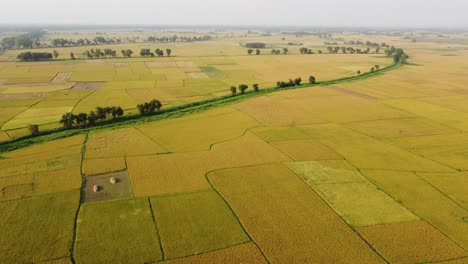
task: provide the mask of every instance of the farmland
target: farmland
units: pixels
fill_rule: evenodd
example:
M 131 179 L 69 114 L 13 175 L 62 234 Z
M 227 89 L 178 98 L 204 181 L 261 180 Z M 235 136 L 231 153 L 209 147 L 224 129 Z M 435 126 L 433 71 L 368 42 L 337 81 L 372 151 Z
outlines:
M 107 44 L 102 48 L 124 49 L 171 48 L 172 56 L 88 58 L 81 54 L 92 46 L 44 47 L 36 50 L 59 53 L 58 58 L 50 61 L 21 62 L 14 59 L 21 50 L 11 49 L 0 55 L 0 124 L 0 216 L 0 263 L 6 263 L 408 263 L 468 263 L 468 107 L 468 46 L 452 42 L 460 36 L 452 35 L 443 42 L 412 42 L 400 36 L 334 33 L 334 39 L 382 42 L 404 48 L 410 57 L 407 63 L 383 69 L 394 61 L 383 54 L 329 54 L 323 38 L 316 35 L 259 34 L 231 31 L 229 37 L 217 32 L 210 41 L 156 43 L 139 41 Z M 125 115 L 100 124 L 57 130 L 61 116 L 66 112 L 80 113 L 94 110 L 98 106 L 121 106 Z M 164 105 L 160 113 L 138 116 L 137 104 L 159 99 Z M 59 36 L 72 39 L 94 35 L 84 31 L 74 35 L 68 32 L 45 33 L 44 44 Z M 268 44 L 260 55 L 249 55 L 244 44 L 259 41 Z M 305 85 L 276 89 L 276 82 L 301 77 Z M 230 85 L 249 84 L 246 94 L 231 95 Z M 39 124 L 39 130 L 49 132 L 28 138 L 30 124 Z M 137 32 L 113 32 L 114 36 L 124 39 L 136 36 Z M 290 49 L 287 54 L 270 55 L 270 49 Z M 310 75 L 328 83 L 306 84 Z M 324 53 L 300 54 L 300 46 Z M 375 65 L 381 66 L 374 74 L 364 75 Z M 260 93 L 252 90 L 252 83 L 259 83 Z M 70 51 L 77 55 L 77 60 L 69 60 Z M 139 32 L 141 39 L 152 34 Z M 288 45 L 289 41 L 303 45 Z

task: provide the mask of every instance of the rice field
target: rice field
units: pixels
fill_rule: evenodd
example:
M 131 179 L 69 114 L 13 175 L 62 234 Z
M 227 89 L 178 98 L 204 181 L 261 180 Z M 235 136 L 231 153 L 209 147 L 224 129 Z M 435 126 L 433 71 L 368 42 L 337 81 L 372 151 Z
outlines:
M 42 130 L 60 127 L 58 120 L 64 112 L 89 112 L 97 106 L 121 105 L 127 115 L 137 113 L 136 105 L 157 98 L 167 107 L 228 95 L 230 85 L 259 83 L 261 89 L 276 86 L 276 81 L 299 77 L 305 81 L 313 74 L 319 81 L 354 75 L 377 64 L 383 67 L 392 62 L 381 55 L 322 54 L 302 55 L 287 42 L 302 42 L 304 47 L 325 51 L 324 40 L 315 35 L 299 36 L 273 34 L 269 37 L 237 31 L 235 37 L 222 37 L 204 42 L 158 44 L 172 49 L 171 57 L 148 57 L 87 59 L 80 55 L 87 47 L 59 47 L 59 60 L 44 62 L 19 62 L 14 60 L 15 49 L 0 56 L 0 91 L 0 143 L 1 148 L 15 146 L 15 150 L 0 152 L 0 263 L 169 263 L 436 263 L 459 264 L 468 262 L 468 118 L 467 57 L 466 44 L 411 42 L 398 36 L 335 34 L 336 38 L 369 40 L 403 47 L 410 55 L 410 63 L 375 76 L 340 83 L 267 93 L 242 100 L 163 116 L 159 121 L 146 116 L 137 121 L 121 122 L 27 139 L 17 139 L 29 134 L 28 125 L 34 123 Z M 270 46 L 260 55 L 248 55 L 239 42 L 263 40 Z M 153 43 L 138 42 L 107 45 L 118 50 L 128 47 L 137 50 L 158 45 Z M 290 48 L 288 55 L 269 55 L 270 48 Z M 66 60 L 71 50 L 78 56 L 76 61 Z

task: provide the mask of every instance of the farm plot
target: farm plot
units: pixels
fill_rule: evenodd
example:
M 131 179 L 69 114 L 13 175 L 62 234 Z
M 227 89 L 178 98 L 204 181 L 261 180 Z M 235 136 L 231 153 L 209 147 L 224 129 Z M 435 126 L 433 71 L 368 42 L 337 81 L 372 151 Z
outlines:
M 123 200 L 83 204 L 78 217 L 77 236 L 75 248 L 75 257 L 79 263 L 146 263 L 158 261 L 162 259 L 162 254 L 157 237 L 156 229 L 152 218 L 152 214 L 147 199 L 133 199 L 131 200 Z
M 393 144 L 407 150 L 447 165 L 453 168 L 464 170 L 468 170 L 468 161 L 467 157 L 468 153 L 468 135 L 465 133 L 460 133 L 456 134 L 415 137 L 410 137 L 391 139 L 387 140 Z
M 92 133 L 89 137 L 86 147 L 86 159 L 100 158 L 119 157 L 139 155 L 156 154 L 166 152 L 168 151 L 135 128 L 131 127 L 132 128 L 126 128 Z
M 249 130 L 267 142 L 284 141 L 301 140 L 305 140 L 310 139 L 310 136 L 303 132 L 299 129 L 295 127 L 291 126 L 266 126 L 262 127 L 257 127 Z
M 26 110 L 9 121 L 5 123 L 2 127 L 3 130 L 8 130 L 21 128 L 26 127 L 31 124 L 35 124 L 40 125 L 49 123 L 58 122 L 63 114 L 71 111 L 74 107 L 49 107 L 45 108 L 30 108 Z
M 84 175 L 89 176 L 102 174 L 114 172 L 119 171 L 126 170 L 126 166 L 125 157 L 116 157 L 112 158 L 97 158 L 92 159 L 86 158 L 83 162 L 83 171 Z
M 254 243 L 246 243 L 241 245 L 232 247 L 225 249 L 208 253 L 170 261 L 164 262 L 162 263 L 173 264 L 186 264 L 190 263 L 195 264 L 217 264 L 215 263 L 234 264 L 245 263 L 258 264 L 267 263 L 261 252 L 259 250 Z
M 381 139 L 414 136 L 421 136 L 445 134 L 457 133 L 457 130 L 448 127 L 427 119 L 417 117 L 415 118 L 408 118 L 396 119 L 380 120 L 346 123 L 345 126 L 364 134 Z
M 72 73 L 70 72 L 60 72 L 60 74 L 59 72 L 51 82 L 54 83 L 66 83 L 67 81 L 70 77 Z
M 330 160 L 343 159 L 342 157 L 327 147 L 313 139 L 309 139 L 307 140 L 278 141 L 270 143 L 270 144 L 297 161 L 318 160 Z
M 283 165 L 277 164 L 221 170 L 211 173 L 208 176 L 214 186 L 228 202 L 252 238 L 272 263 L 330 263 L 339 262 L 346 258 L 346 263 L 385 263 L 382 259 L 375 253 L 305 184 Z
M 466 235 L 468 232 L 468 226 L 463 219 L 468 215 L 468 211 L 454 202 L 429 184 L 413 173 L 409 172 L 384 171 L 376 170 L 362 170 L 363 174 L 378 186 L 408 209 L 427 221 L 466 250 L 468 249 L 468 238 Z
M 26 174 L 34 172 L 47 171 L 69 168 L 76 166 L 80 166 L 81 162 L 81 145 L 83 140 L 83 136 L 76 136 L 58 140 L 33 146 L 28 148 L 18 150 L 2 154 L 3 159 L 0 159 L 0 177 L 12 176 L 22 174 Z
M 413 99 L 396 99 L 394 100 L 387 100 L 383 103 L 385 103 L 392 106 L 415 114 L 451 127 L 466 131 L 468 131 L 468 113 L 454 110 L 447 108 L 420 101 Z
M 458 173 L 417 173 L 417 175 L 421 177 L 441 191 L 457 202 L 461 205 L 468 210 L 468 194 L 467 190 L 468 186 L 468 172 L 462 172 Z
M 65 84 L 60 84 L 46 83 L 48 84 L 44 84 L 14 85 L 5 86 L 3 87 L 7 89 L 3 91 L 2 90 L 2 94 L 14 94 L 19 96 L 21 96 L 17 94 L 25 94 L 23 93 L 29 94 L 34 93 L 32 94 L 39 93 L 49 93 L 58 91 L 62 90 L 66 90 L 72 87 L 74 85 L 69 83 Z
M 132 198 L 133 194 L 130 181 L 128 176 L 127 171 L 119 171 L 117 172 L 108 173 L 92 176 L 86 177 L 86 184 L 83 191 L 84 193 L 84 202 L 88 203 L 92 202 L 119 199 Z M 111 183 L 111 178 L 115 178 L 115 183 Z M 97 192 L 94 191 L 94 185 L 98 188 Z
M 250 240 L 224 201 L 214 192 L 210 191 L 172 196 L 150 198 L 152 203 L 155 216 L 161 238 L 161 243 L 164 250 L 166 259 L 171 259 L 194 255 L 244 243 Z
M 73 191 L 33 197 L 26 199 L 9 201 L 0 203 L 0 211 L 3 215 L 0 219 L 0 224 L 2 228 L 0 232 L 0 263 L 36 263 L 51 260 L 65 258 L 70 255 L 70 243 L 73 238 L 73 229 L 75 214 L 79 204 L 79 191 Z
M 247 129 L 258 125 L 258 122 L 249 116 L 231 108 L 226 107 L 203 113 L 170 120 L 164 120 L 160 122 L 138 126 L 138 129 L 158 142 L 160 145 L 173 152 L 181 152 L 207 150 L 214 144 L 225 140 L 234 138 L 242 135 Z
M 190 67 L 196 67 L 196 64 L 192 61 L 153 61 L 151 62 L 145 62 L 146 66 L 152 68 L 171 68 Z
M 436 262 L 460 258 L 468 255 L 468 253 L 450 240 L 436 229 L 424 221 L 413 221 L 357 228 L 358 232 L 380 253 L 391 263 L 421 263 Z
M 209 189 L 210 187 L 205 178 L 205 174 L 211 171 L 218 169 L 235 166 L 249 166 L 259 164 L 265 164 L 275 162 L 290 161 L 289 158 L 252 134 L 248 133 L 239 138 L 214 145 L 210 151 L 183 153 L 152 156 L 128 157 L 127 161 L 129 174 L 132 180 L 135 196 L 141 196 L 187 192 L 191 192 Z
M 345 161 L 327 161 L 323 163 L 308 161 L 310 162 L 287 163 L 291 170 L 296 173 L 322 197 L 337 213 L 341 215 L 346 222 L 354 226 L 366 226 L 387 223 L 417 220 L 418 218 L 383 192 L 379 190 L 362 176 L 356 169 L 346 168 L 349 164 Z M 326 167 L 329 163 L 333 167 Z
M 322 119 L 308 111 L 301 104 L 293 104 L 289 101 L 276 95 L 272 95 L 268 96 L 264 96 L 247 100 L 233 106 L 234 107 L 252 116 L 257 120 L 267 126 L 282 126 L 295 125 L 319 123 L 324 123 Z
M 399 170 L 429 172 L 450 172 L 454 171 L 448 167 L 436 162 L 424 158 L 391 145 L 367 136 L 353 131 L 340 125 L 334 124 L 323 124 L 321 125 L 312 125 L 299 127 L 306 133 L 342 156 L 353 165 L 358 168 Z
M 207 79 L 209 78 L 207 74 L 204 72 L 187 72 L 186 75 L 192 79 Z
M 129 64 L 125 62 L 116 62 L 115 65 L 117 68 L 128 67 L 129 67 Z
M 76 82 L 71 88 L 71 90 L 75 90 L 79 91 L 84 90 L 90 90 L 92 91 L 97 90 L 101 87 L 107 83 L 105 82 Z
M 75 190 L 79 189 L 81 186 L 80 166 L 76 166 L 63 169 L 33 172 L 26 174 L 21 174 L 4 177 L 0 177 L 0 200 L 9 200 L 23 198 L 37 195 Z

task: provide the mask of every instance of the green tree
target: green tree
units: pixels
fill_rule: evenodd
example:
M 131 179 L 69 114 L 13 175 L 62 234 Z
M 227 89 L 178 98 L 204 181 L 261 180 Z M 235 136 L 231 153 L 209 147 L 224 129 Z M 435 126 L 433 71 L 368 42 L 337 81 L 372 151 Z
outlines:
M 256 55 L 260 55 L 261 51 L 258 49 L 256 49 Z
M 73 126 L 75 119 L 75 115 L 72 115 L 74 114 L 70 112 L 65 114 L 63 114 L 61 119 L 60 122 L 65 128 L 69 128 L 73 127 Z
M 254 50 L 252 49 L 248 49 L 247 52 L 250 56 L 252 54 Z
M 247 89 L 248 89 L 248 85 L 244 84 L 240 84 L 238 87 L 239 90 L 241 94 L 244 94 Z
M 257 92 L 259 91 L 259 85 L 256 83 L 252 85 L 254 91 Z
M 301 84 L 302 80 L 300 77 L 296 78 L 294 81 L 294 85 L 299 86 Z
M 289 51 L 288 48 L 283 48 L 283 53 L 286 55 L 288 52 Z
M 171 54 L 172 50 L 169 48 L 167 48 L 166 51 L 167 56 L 171 56 Z
M 133 53 L 133 51 L 129 49 L 128 48 L 125 52 L 126 57 L 131 57 Z
M 70 59 L 72 60 L 76 60 L 76 58 L 73 52 L 70 52 Z
M 314 76 L 310 76 L 309 79 L 309 83 L 311 84 L 315 84 L 316 82 L 316 78 Z
M 98 119 L 98 117 L 94 111 L 90 111 L 90 112 L 87 117 L 87 120 L 90 125 L 95 125 L 95 124 Z
M 357 70 L 357 74 L 360 75 L 361 73 L 361 71 L 359 70 Z
M 237 88 L 235 86 L 231 86 L 230 89 L 231 92 L 233 96 L 237 94 Z
M 28 126 L 29 130 L 29 131 L 32 136 L 36 136 L 40 133 L 39 130 L 39 126 L 35 124 L 32 124 Z
M 53 53 L 53 55 L 55 59 L 59 56 L 59 52 L 56 50 L 54 50 Z
M 79 114 L 75 116 L 76 124 L 81 127 L 84 127 L 86 124 L 88 117 L 87 119 L 87 114 L 85 113 L 79 113 Z

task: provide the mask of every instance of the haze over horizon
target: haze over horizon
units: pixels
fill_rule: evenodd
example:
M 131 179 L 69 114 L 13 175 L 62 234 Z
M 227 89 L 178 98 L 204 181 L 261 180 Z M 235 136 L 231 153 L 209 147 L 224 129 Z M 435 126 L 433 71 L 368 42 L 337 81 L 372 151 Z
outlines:
M 111 3 L 102 1 L 82 0 L 43 0 L 26 3 L 20 1 L 3 3 L 4 10 L 9 10 L 0 16 L 0 24 L 59 24 L 63 25 L 82 24 L 103 24 L 176 25 L 231 25 L 286 26 L 339 26 L 362 27 L 415 27 L 426 28 L 430 27 L 453 28 L 468 27 L 468 17 L 465 13 L 468 8 L 468 1 L 458 0 L 439 1 L 435 0 L 417 0 L 409 1 L 399 0 L 383 3 L 367 0 L 352 1 L 338 0 L 331 2 L 316 2 L 300 0 L 290 0 L 285 2 L 261 0 L 250 1 L 246 0 L 228 1 L 224 0 L 205 0 L 196 2 L 188 0 L 175 0 L 164 2 L 150 2 L 143 0 L 116 0 Z

